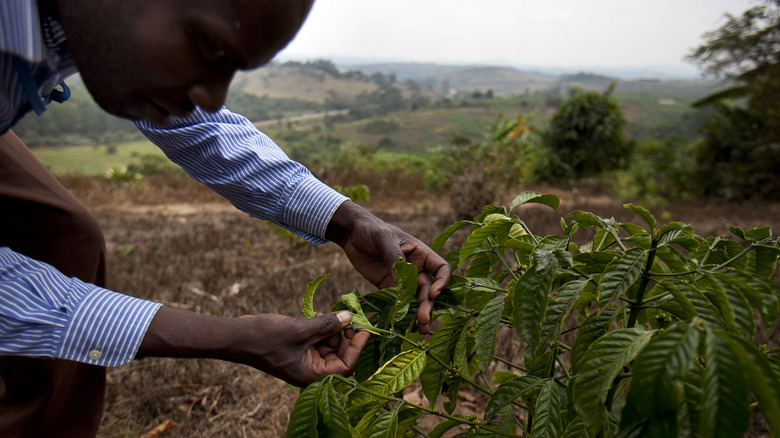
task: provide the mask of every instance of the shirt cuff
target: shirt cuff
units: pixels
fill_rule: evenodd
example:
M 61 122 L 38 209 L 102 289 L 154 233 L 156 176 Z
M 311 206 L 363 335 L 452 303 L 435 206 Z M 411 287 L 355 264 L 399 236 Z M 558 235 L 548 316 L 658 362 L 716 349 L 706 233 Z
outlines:
M 349 198 L 337 192 L 314 177 L 303 179 L 296 187 L 285 208 L 282 221 L 292 229 L 303 231 L 314 237 L 307 239 L 316 244 L 326 243 L 325 232 L 330 221 L 337 208 Z
M 119 366 L 130 362 L 135 356 L 151 321 L 162 304 L 140 299 L 110 291 L 73 278 L 71 301 L 76 303 L 72 316 L 64 329 L 57 357 L 70 360 L 103 366 Z

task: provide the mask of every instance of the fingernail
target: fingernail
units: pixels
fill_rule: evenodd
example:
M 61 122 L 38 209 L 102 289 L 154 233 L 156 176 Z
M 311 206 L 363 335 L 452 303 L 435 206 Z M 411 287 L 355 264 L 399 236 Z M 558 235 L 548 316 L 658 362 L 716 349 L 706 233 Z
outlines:
M 351 315 L 349 311 L 341 311 L 337 313 L 337 317 L 342 324 L 348 323 L 351 319 Z

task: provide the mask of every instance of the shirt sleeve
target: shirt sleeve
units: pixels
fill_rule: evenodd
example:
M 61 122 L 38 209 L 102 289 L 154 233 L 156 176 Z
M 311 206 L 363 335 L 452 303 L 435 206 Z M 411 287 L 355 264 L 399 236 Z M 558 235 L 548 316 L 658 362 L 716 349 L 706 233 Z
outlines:
M 137 127 L 173 161 L 179 165 L 193 178 L 205 184 L 230 201 L 234 206 L 254 217 L 269 220 L 305 238 L 313 243 L 324 243 L 325 230 L 333 214 L 340 204 L 348 199 L 318 180 L 301 164 L 288 158 L 284 152 L 267 136 L 258 130 L 249 120 L 222 107 L 217 113 L 208 113 L 198 108 L 188 117 L 177 119 L 170 127 L 158 128 L 148 121 L 136 122 Z
M 3 246 L 0 250 L 0 354 L 47 358 L 59 358 L 103 366 L 117 366 L 125 364 L 134 358 L 151 321 L 161 304 L 148 301 L 117 293 L 65 276 L 51 266 L 17 253 Z

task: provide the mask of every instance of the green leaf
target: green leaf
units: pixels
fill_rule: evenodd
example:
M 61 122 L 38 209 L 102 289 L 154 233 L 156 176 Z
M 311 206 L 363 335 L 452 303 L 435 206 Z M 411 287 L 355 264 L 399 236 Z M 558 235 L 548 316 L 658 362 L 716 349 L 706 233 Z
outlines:
M 731 336 L 730 341 L 736 349 L 742 351 L 738 356 L 741 360 L 743 372 L 747 379 L 749 389 L 755 396 L 759 403 L 761 410 L 769 425 L 770 436 L 774 438 L 780 437 L 780 387 L 766 355 L 759 353 L 756 348 L 745 340 Z
M 302 310 L 304 318 L 311 318 L 316 316 L 316 312 L 313 307 L 313 301 L 314 293 L 317 287 L 323 283 L 330 274 L 324 274 L 316 278 L 311 282 L 307 284 L 306 292 L 302 299 L 303 303 Z
M 465 422 L 465 418 L 464 421 L 448 420 L 444 422 L 438 424 L 428 435 L 429 438 L 441 438 L 445 433 L 458 426 Z
M 698 281 L 700 286 L 706 286 L 704 294 L 718 310 L 727 330 L 752 339 L 755 328 L 752 310 L 749 304 L 742 294 L 728 282 L 724 281 L 719 281 L 716 276 L 711 276 Z
M 446 392 L 448 400 L 443 403 L 443 406 L 447 412 L 447 413 L 452 414 L 456 408 L 459 399 L 461 380 L 458 376 L 453 376 L 447 378 L 445 382 Z
M 625 294 L 628 290 L 637 280 L 640 276 L 644 267 L 646 256 L 646 252 L 639 248 L 632 248 L 623 253 L 623 255 L 608 265 L 602 277 L 597 290 L 599 297 L 599 308 L 603 309 L 609 306 L 615 298 Z
M 543 385 L 544 380 L 531 376 L 521 376 L 510 380 L 498 386 L 490 397 L 485 409 L 484 416 L 484 420 L 488 420 L 500 410 L 517 399 L 522 397 L 531 391 L 537 389 Z
M 373 403 L 364 407 L 363 411 L 358 414 L 351 410 L 349 414 L 358 415 L 360 419 L 354 429 L 361 438 L 378 417 L 381 409 L 385 407 L 386 401 L 381 399 Z
M 744 235 L 745 240 L 752 242 L 758 241 L 772 237 L 771 227 L 761 227 L 757 228 L 753 228 L 748 230 L 745 230 Z
M 393 266 L 393 270 L 395 274 L 398 286 L 398 290 L 397 301 L 395 305 L 395 314 L 394 321 L 397 322 L 404 318 L 412 302 L 416 302 L 417 282 L 418 271 L 415 265 L 407 262 L 400 258 Z
M 561 419 L 560 390 L 555 380 L 551 379 L 546 382 L 542 388 L 536 403 L 534 420 L 531 432 L 531 438 L 558 438 L 563 430 Z
M 517 425 L 517 421 L 515 417 L 514 411 L 511 406 L 506 406 L 496 414 L 486 421 L 481 423 L 494 429 L 509 434 L 512 436 L 516 435 Z M 476 432 L 475 437 L 482 438 L 492 438 L 496 437 L 496 433 L 482 429 L 478 429 Z
M 682 320 L 688 321 L 697 315 L 697 311 L 688 297 L 678 288 L 676 283 L 671 281 L 662 281 L 656 285 L 659 291 L 665 291 L 670 293 L 674 299 L 674 301 L 679 307 L 676 312 L 669 312 L 676 315 Z M 662 308 L 666 309 L 666 307 L 661 306 Z
M 322 379 L 314 382 L 302 390 L 292 409 L 286 433 L 287 438 L 310 437 L 318 437 L 317 425 L 319 417 L 318 412 L 318 407 L 322 386 Z
M 505 216 L 497 214 L 492 214 L 487 217 L 483 225 L 472 232 L 460 249 L 459 265 L 464 263 L 469 257 L 473 255 L 476 250 L 484 245 L 487 238 L 496 235 L 504 235 L 506 239 L 514 223 L 511 219 Z M 482 249 L 490 249 L 489 247 Z
M 685 400 L 684 385 L 685 377 L 689 370 L 694 364 L 699 352 L 700 330 L 687 323 L 674 325 L 655 336 L 637 357 L 634 364 L 633 377 L 629 394 L 629 401 L 636 404 L 635 409 L 646 419 L 667 415 L 671 412 L 676 412 Z
M 686 272 L 691 270 L 687 260 L 676 248 L 667 245 L 657 247 L 655 255 L 656 255 L 656 260 L 660 260 L 666 267 L 666 273 L 677 273 Z
M 569 423 L 566 428 L 561 438 L 589 438 L 584 424 L 582 421 L 582 417 L 578 415 L 573 419 Z
M 350 424 L 345 411 L 334 395 L 334 389 L 331 382 L 329 381 L 321 386 L 318 409 L 323 424 L 327 430 L 326 436 L 336 438 L 347 437 L 351 436 Z
M 548 303 L 541 328 L 542 335 L 540 345 L 546 345 L 556 340 L 559 336 L 564 322 L 568 316 L 575 303 L 577 298 L 588 284 L 589 280 L 579 279 L 568 282 L 557 289 Z
M 360 387 L 382 395 L 389 395 L 397 392 L 403 389 L 419 377 L 426 364 L 426 356 L 421 350 L 408 350 L 397 355 L 384 364 L 379 370 L 366 381 L 359 385 Z
M 612 331 L 606 334 L 592 343 L 583 357 L 577 374 L 574 380 L 573 394 L 576 411 L 581 417 L 590 434 L 594 436 L 602 429 L 607 414 L 604 399 L 615 379 L 626 365 L 634 359 L 650 340 L 653 333 L 640 328 L 629 328 Z
M 395 436 L 399 438 L 406 437 L 414 428 L 417 424 L 418 419 L 425 413 L 415 408 L 407 408 L 399 411 L 398 418 L 398 424 Z
M 656 220 L 652 214 L 646 209 L 640 206 L 636 206 L 630 203 L 628 204 L 624 204 L 624 208 L 628 209 L 632 211 L 637 214 L 644 219 L 646 223 L 650 226 L 650 230 L 651 234 L 655 229 L 656 225 Z
M 745 371 L 741 363 L 741 348 L 737 348 L 729 340 L 728 334 L 718 330 L 708 330 L 705 342 L 705 372 L 703 385 L 699 431 L 702 438 L 718 437 L 722 436 L 729 437 L 743 436 L 748 427 L 750 412 L 748 401 L 748 392 Z
M 352 292 L 341 296 L 341 302 L 345 305 L 352 315 L 351 326 L 356 330 L 363 330 L 375 334 L 380 334 L 369 321 L 363 312 L 356 290 Z
M 718 275 L 714 275 L 711 282 L 716 288 L 721 289 L 727 298 L 729 306 L 733 309 L 736 328 L 744 339 L 752 339 L 755 332 L 755 323 L 751 306 L 742 291 L 751 292 L 750 287 L 734 277 Z
M 521 205 L 528 203 L 534 203 L 546 205 L 556 210 L 557 210 L 560 204 L 560 200 L 558 196 L 551 194 L 543 194 L 536 192 L 525 192 L 516 196 L 512 202 L 509 210 L 510 212 Z
M 607 333 L 608 329 L 614 318 L 617 311 L 617 307 L 610 307 L 599 312 L 592 314 L 585 319 L 580 326 L 577 332 L 577 336 L 571 350 L 571 356 L 572 370 L 575 374 L 579 372 L 579 366 L 585 353 L 593 342 L 602 336 Z
M 488 277 L 498 263 L 498 257 L 491 251 L 478 250 L 472 255 L 465 273 L 467 277 Z
M 458 317 L 446 322 L 431 336 L 426 354 L 437 357 L 446 363 L 450 363 L 452 358 L 451 353 L 465 325 L 465 318 Z M 430 359 L 427 363 L 420 377 L 420 382 L 423 388 L 423 392 L 431 406 L 435 405 L 436 399 L 441 389 L 442 383 L 442 375 L 444 368 L 440 362 L 434 359 Z
M 382 352 L 381 350 L 384 338 L 377 336 L 370 337 L 359 358 L 357 366 L 354 374 L 355 378 L 358 382 L 362 382 L 366 380 L 377 371 L 381 364 Z
M 513 322 L 518 337 L 527 342 L 533 356 L 540 345 L 541 335 L 541 323 L 544 317 L 549 294 L 552 288 L 552 283 L 556 270 L 548 268 L 542 271 L 531 269 L 525 272 L 513 289 L 511 294 L 513 310 Z
M 504 307 L 504 303 L 505 295 L 501 294 L 489 302 L 480 312 L 476 319 L 475 327 L 476 355 L 483 370 L 487 370 L 493 359 L 500 320 Z
M 745 239 L 745 235 L 744 231 L 740 227 L 727 224 L 726 226 L 728 230 L 734 234 L 736 236 L 744 240 Z
M 746 271 L 755 273 L 766 278 L 772 278 L 778 263 L 778 257 L 780 254 L 780 249 L 775 247 L 757 246 L 747 255 L 746 266 Z
M 449 226 L 444 232 L 437 236 L 431 245 L 431 249 L 432 249 L 436 252 L 440 251 L 446 241 L 456 232 L 460 229 L 466 226 L 474 224 L 474 222 L 470 221 L 462 220 L 464 221 L 459 221 Z
M 740 289 L 753 307 L 758 310 L 763 320 L 767 330 L 770 330 L 775 320 L 780 312 L 780 285 L 759 275 L 735 271 L 727 271 L 721 275 L 725 278 L 733 278 L 741 284 Z
M 368 438 L 395 438 L 398 425 L 398 409 L 393 409 L 392 411 L 383 413 L 370 425 L 363 437 Z
M 469 363 L 469 359 L 474 350 L 474 332 L 471 328 L 471 319 L 461 332 L 458 340 L 455 345 L 455 349 L 453 353 L 453 364 L 459 375 L 465 378 L 470 378 L 471 374 Z
M 706 323 L 715 328 L 726 328 L 717 308 L 713 304 L 703 293 L 696 288 L 686 284 L 678 284 L 683 287 L 680 290 L 683 295 L 689 300 L 695 310 L 697 316 L 698 316 Z
M 594 226 L 602 229 L 607 228 L 605 221 L 601 218 L 592 213 L 577 210 L 571 213 L 567 216 L 576 221 L 581 228 L 588 228 Z

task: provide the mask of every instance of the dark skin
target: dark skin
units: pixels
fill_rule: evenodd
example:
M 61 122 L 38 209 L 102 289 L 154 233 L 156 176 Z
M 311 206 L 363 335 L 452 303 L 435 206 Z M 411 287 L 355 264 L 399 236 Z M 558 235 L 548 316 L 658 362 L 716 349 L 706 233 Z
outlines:
M 112 114 L 131 119 L 148 119 L 163 127 L 174 117 L 187 115 L 196 105 L 207 111 L 216 111 L 224 104 L 231 79 L 237 70 L 256 68 L 266 63 L 294 37 L 310 10 L 312 0 L 290 0 L 283 2 L 268 0 L 39 0 L 43 8 L 60 19 L 74 58 L 87 88 L 101 107 Z M 162 307 L 153 319 L 139 348 L 138 357 L 150 356 L 221 359 L 249 365 L 296 385 L 307 385 L 323 374 L 352 374 L 369 334 L 348 329 L 349 313 L 322 315 L 306 320 L 271 314 L 251 315 L 238 318 L 218 318 Z M 418 267 L 418 330 L 428 334 L 433 301 L 449 283 L 451 267 L 425 244 L 402 230 L 387 223 L 347 200 L 334 212 L 324 236 L 341 247 L 357 271 L 379 288 L 394 285 L 392 266 L 401 257 Z

